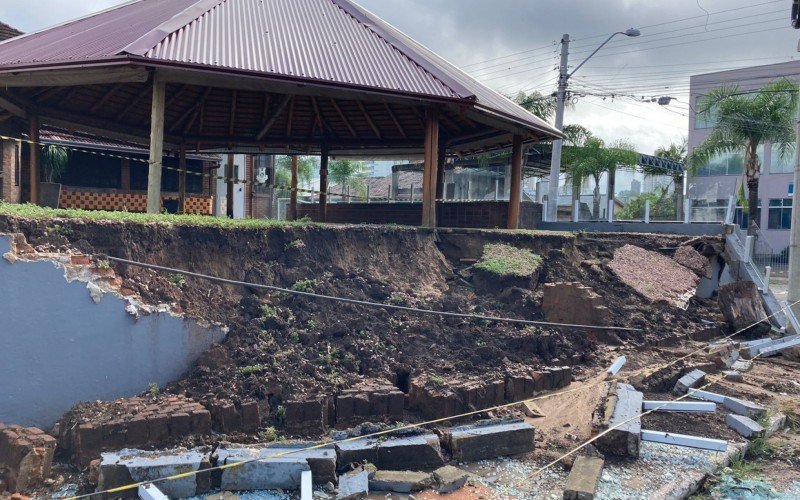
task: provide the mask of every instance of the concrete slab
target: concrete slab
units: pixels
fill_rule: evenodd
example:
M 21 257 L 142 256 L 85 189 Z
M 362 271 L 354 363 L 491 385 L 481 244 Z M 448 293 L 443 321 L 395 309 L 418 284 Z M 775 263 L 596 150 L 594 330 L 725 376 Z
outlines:
M 133 483 L 153 481 L 165 477 L 199 470 L 210 467 L 209 451 L 203 449 L 187 450 L 181 449 L 170 451 L 148 451 L 125 449 L 118 452 L 102 454 L 97 488 L 105 490 Z M 157 488 L 165 495 L 175 498 L 191 497 L 209 491 L 211 487 L 210 473 L 202 473 L 178 479 L 159 483 Z M 137 490 L 133 489 L 121 494 L 133 496 L 137 495 Z
M 711 392 L 694 389 L 689 389 L 689 397 L 706 401 L 722 404 L 727 396 Z
M 140 485 L 137 491 L 138 497 L 142 500 L 169 500 L 169 497 L 160 491 L 155 485 L 152 484 Z
M 759 357 L 767 357 L 774 356 L 780 354 L 785 350 L 795 347 L 800 346 L 800 338 L 796 339 L 771 345 L 767 347 L 759 348 Z
M 618 357 L 606 371 L 607 377 L 608 378 L 615 376 L 624 365 L 626 364 L 627 360 L 625 356 L 620 356 L 622 357 Z
M 522 422 L 490 422 L 464 426 L 448 429 L 445 433 L 444 441 L 454 460 L 461 461 L 474 461 L 504 456 L 516 455 L 530 452 L 534 450 L 535 429 L 532 425 Z
M 745 360 L 743 359 L 739 359 L 733 364 L 731 368 L 741 373 L 749 371 L 752 367 L 752 361 Z
M 314 479 L 314 484 L 323 485 L 329 482 L 336 484 L 337 479 L 336 468 L 336 463 L 337 457 L 335 447 L 332 445 L 321 448 L 317 448 L 309 450 L 305 449 L 315 445 L 317 443 L 305 442 L 282 442 L 278 443 L 270 443 L 263 447 L 266 456 L 275 456 L 279 457 L 284 456 L 292 458 L 303 458 L 307 460 Z M 242 448 L 253 448 L 250 446 L 242 446 Z
M 712 412 L 716 411 L 716 404 L 709 402 L 675 401 L 643 401 L 642 410 L 656 410 L 660 412 Z
M 436 489 L 439 494 L 446 494 L 461 489 L 466 483 L 469 478 L 469 473 L 454 466 L 444 466 L 434 471 L 433 476 L 436 483 Z
M 620 456 L 638 457 L 641 434 L 641 419 L 635 416 L 642 414 L 643 394 L 637 391 L 630 384 L 616 384 L 616 401 L 611 416 L 607 416 L 602 430 L 609 429 L 614 429 L 602 436 L 596 442 L 597 448 L 605 453 Z
M 739 415 L 729 414 L 726 418 L 726 424 L 731 428 L 741 435 L 746 438 L 760 437 L 764 434 L 765 430 L 760 424 L 747 417 Z
M 722 372 L 723 377 L 727 380 L 735 382 L 743 382 L 743 377 L 741 373 L 735 370 L 726 370 Z
M 219 447 L 216 452 L 218 464 L 223 465 L 241 462 L 248 462 L 238 466 L 221 470 L 221 489 L 235 491 L 278 489 L 294 491 L 299 490 L 301 486 L 302 472 L 311 470 L 307 459 L 302 457 L 295 457 L 291 455 L 278 458 L 271 458 L 275 453 L 265 448 L 245 448 L 239 447 L 227 448 Z
M 754 420 L 757 420 L 766 415 L 766 408 L 759 404 L 736 398 L 726 396 L 723 402 L 724 407 L 735 414 L 745 416 Z
M 700 370 L 695 369 L 680 378 L 673 389 L 673 393 L 677 395 L 683 395 L 691 388 L 695 388 L 701 385 L 705 382 L 706 373 Z
M 365 498 L 369 491 L 369 472 L 362 469 L 358 469 L 339 476 L 339 486 L 337 496 L 337 500 L 352 500 Z
M 386 471 L 378 470 L 369 480 L 369 487 L 370 491 L 390 492 L 407 494 L 424 490 L 431 487 L 434 483 L 431 473 L 408 471 Z
M 575 461 L 566 483 L 563 496 L 564 500 L 593 500 L 595 496 L 605 460 L 596 457 L 582 456 L 578 456 Z
M 712 439 L 694 436 L 663 432 L 662 431 L 642 430 L 641 435 L 642 441 L 692 448 L 710 451 L 721 451 L 723 452 L 727 450 L 727 442 L 723 440 Z
M 378 469 L 389 470 L 412 470 L 432 471 L 444 465 L 438 435 L 431 433 L 420 435 L 382 439 L 373 439 L 367 438 L 341 443 L 336 445 L 338 469 L 340 472 L 353 463 L 362 463 L 366 461 L 375 465 Z

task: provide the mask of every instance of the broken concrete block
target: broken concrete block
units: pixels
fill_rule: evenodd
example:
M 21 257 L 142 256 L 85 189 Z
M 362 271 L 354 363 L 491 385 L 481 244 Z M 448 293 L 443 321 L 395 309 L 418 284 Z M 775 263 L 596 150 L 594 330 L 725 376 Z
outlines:
M 683 395 L 691 388 L 695 388 L 701 385 L 705 382 L 706 373 L 700 370 L 695 369 L 680 378 L 673 389 L 673 393 L 677 395 Z
M 250 461 L 239 466 L 223 469 L 221 476 L 221 489 L 226 490 L 239 491 L 252 490 L 279 489 L 295 491 L 300 489 L 302 473 L 311 470 L 308 460 L 303 457 L 291 455 L 273 457 L 278 453 L 266 448 L 219 447 L 216 452 L 218 464 L 223 465 L 233 463 Z
M 220 449 L 236 455 L 243 454 L 251 454 L 265 460 L 284 458 L 297 458 L 304 459 L 308 462 L 312 475 L 315 484 L 319 485 L 331 482 L 336 483 L 336 452 L 333 445 L 320 448 L 308 449 L 316 443 L 304 442 L 280 442 L 268 444 L 264 446 L 231 445 L 223 445 Z
M 695 436 L 672 433 L 660 431 L 641 430 L 641 441 L 658 443 L 721 452 L 725 452 L 728 448 L 728 443 L 724 440 L 713 439 Z
M 564 500 L 593 500 L 602 471 L 604 460 L 596 457 L 580 456 L 576 458 L 566 483 L 563 496 Z
M 785 426 L 786 422 L 786 415 L 782 413 L 777 413 L 769 418 L 769 423 L 765 431 L 765 437 L 769 437 L 775 434 L 781 430 Z
M 743 377 L 741 373 L 737 371 L 733 370 L 726 370 L 722 372 L 722 374 L 726 380 L 729 380 L 735 382 L 743 382 Z
M 741 373 L 744 372 L 748 372 L 752 367 L 752 361 L 748 361 L 743 359 L 738 359 L 740 360 L 735 361 L 731 368 Z
M 126 449 L 118 452 L 102 454 L 99 474 L 98 489 L 105 490 L 133 483 L 151 481 L 165 477 L 210 468 L 210 456 L 206 449 L 159 451 L 147 451 Z M 206 472 L 159 483 L 159 489 L 163 494 L 173 498 L 184 498 L 207 492 L 211 489 L 211 480 L 210 473 Z M 123 496 L 135 497 L 137 493 L 135 489 L 119 493 Z
M 736 414 L 748 417 L 756 421 L 766 415 L 766 409 L 764 406 L 748 401 L 736 398 L 726 396 L 722 404 L 730 411 Z
M 378 469 L 389 470 L 413 470 L 432 471 L 445 464 L 441 453 L 439 437 L 432 433 L 418 435 L 381 439 L 365 438 L 336 444 L 339 471 L 343 470 L 350 464 L 368 462 L 374 464 Z
M 759 348 L 758 353 L 760 357 L 768 357 L 777 355 L 783 352 L 800 346 L 800 338 L 794 338 L 796 339 L 787 340 L 765 347 Z
M 534 450 L 535 428 L 529 424 L 516 421 L 487 422 L 453 428 L 445 431 L 444 441 L 454 460 L 467 462 L 498 457 L 527 453 Z
M 539 406 L 532 401 L 526 401 L 520 404 L 521 409 L 525 415 L 531 418 L 540 418 L 546 416 Z
M 469 478 L 469 473 L 453 466 L 444 466 L 434 471 L 433 476 L 436 482 L 436 489 L 439 494 L 446 494 L 461 489 L 466 483 Z
M 429 488 L 433 485 L 433 479 L 431 473 L 407 471 L 388 471 L 378 470 L 369 480 L 369 490 L 374 491 L 404 493 L 408 493 L 417 492 Z
M 729 414 L 726 418 L 726 424 L 731 428 L 741 435 L 746 438 L 759 437 L 763 435 L 765 430 L 762 426 L 750 418 L 739 415 Z
M 369 492 L 369 471 L 360 468 L 339 476 L 339 485 L 338 489 L 337 500 L 352 500 L 365 498 Z
M 643 393 L 636 391 L 630 384 L 616 384 L 616 388 L 610 401 L 614 401 L 613 406 L 606 409 L 605 421 L 601 425 L 601 430 L 614 429 L 599 438 L 595 444 L 598 449 L 605 453 L 621 456 L 638 457 L 641 434 L 641 418 L 633 418 L 642 413 Z
M 692 398 L 716 403 L 723 404 L 726 396 L 719 394 L 711 392 L 701 390 L 693 389 L 689 389 L 689 396 Z

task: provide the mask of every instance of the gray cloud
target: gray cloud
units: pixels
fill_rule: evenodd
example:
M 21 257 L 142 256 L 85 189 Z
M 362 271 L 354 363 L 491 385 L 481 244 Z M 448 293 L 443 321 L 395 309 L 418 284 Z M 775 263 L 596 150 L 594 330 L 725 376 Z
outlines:
M 566 123 L 582 123 L 609 141 L 621 138 L 629 139 L 645 152 L 686 134 L 688 127 L 686 101 L 689 74 L 776 62 L 796 56 L 798 33 L 788 27 L 789 0 L 700 0 L 701 7 L 712 13 L 707 19 L 695 0 L 656 2 L 642 0 L 356 0 L 362 5 L 494 88 L 512 94 L 521 89 L 536 89 L 545 93 L 552 93 L 561 35 L 569 32 L 573 40 L 570 63 L 575 66 L 611 32 L 640 26 L 643 35 L 636 39 L 617 37 L 579 71 L 572 83 L 574 90 L 599 94 L 674 95 L 680 99 L 668 110 L 651 103 L 637 103 L 625 97 L 584 96 L 567 113 Z M 0 4 L 0 19 L 25 31 L 35 30 L 120 3 L 122 0 L 84 0 L 80 2 L 66 2 L 62 0 L 28 0 L 22 4 L 6 0 Z M 500 57 L 523 51 L 529 51 L 512 57 Z

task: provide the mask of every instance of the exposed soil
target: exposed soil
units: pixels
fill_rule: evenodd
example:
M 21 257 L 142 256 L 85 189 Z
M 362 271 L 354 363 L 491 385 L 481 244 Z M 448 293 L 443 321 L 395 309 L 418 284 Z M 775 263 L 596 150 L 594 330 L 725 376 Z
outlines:
M 619 334 L 631 347 L 653 345 L 666 338 L 690 336 L 705 327 L 700 320 L 720 319 L 715 302 L 694 301 L 687 311 L 665 304 L 654 307 L 648 299 L 620 281 L 608 265 L 616 250 L 627 243 L 669 255 L 687 238 L 656 235 L 582 235 L 488 231 L 442 231 L 435 233 L 410 228 L 297 226 L 264 230 L 174 226 L 71 220 L 48 222 L 4 216 L 0 218 L 0 232 L 23 232 L 31 245 L 43 250 L 79 250 L 99 260 L 108 255 L 226 278 L 356 299 L 439 310 L 541 320 L 541 283 L 578 280 L 603 295 L 614 325 L 638 328 L 641 332 Z M 230 334 L 221 346 L 206 353 L 186 377 L 165 389 L 199 398 L 208 397 L 238 401 L 249 399 L 267 400 L 273 409 L 284 399 L 306 393 L 335 393 L 371 378 L 405 386 L 409 377 L 426 372 L 453 381 L 502 372 L 515 366 L 532 367 L 571 364 L 578 377 L 596 373 L 595 365 L 606 363 L 605 356 L 583 330 L 525 327 L 506 323 L 447 318 L 357 306 L 228 285 L 111 263 L 126 287 L 151 304 L 167 304 L 189 316 L 230 326 Z M 531 250 L 543 259 L 540 282 L 534 289 L 508 288 L 495 293 L 477 293 L 471 282 L 470 265 L 479 259 L 487 243 L 503 243 Z

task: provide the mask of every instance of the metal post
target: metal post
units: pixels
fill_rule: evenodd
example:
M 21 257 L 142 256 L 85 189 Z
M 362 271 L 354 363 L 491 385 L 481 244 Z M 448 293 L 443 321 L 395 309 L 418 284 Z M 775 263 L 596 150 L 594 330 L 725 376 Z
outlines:
M 746 236 L 744 252 L 744 258 L 745 262 L 749 262 L 752 260 L 754 245 L 755 237 L 751 235 L 750 236 Z
M 608 200 L 608 213 L 607 211 L 608 218 L 608 222 L 611 223 L 613 222 L 614 212 L 614 202 L 613 198 Z
M 684 200 L 684 224 L 689 224 L 691 219 L 691 200 L 686 199 L 688 200 Z
M 769 294 L 770 288 L 771 270 L 771 266 L 766 266 L 765 269 L 765 288 L 764 292 Z
M 646 199 L 645 202 L 645 213 L 644 218 L 645 224 L 649 224 L 650 222 L 650 211 L 651 207 L 650 203 L 650 199 Z
M 790 235 L 789 256 L 789 278 L 787 300 L 789 304 L 794 304 L 800 301 L 800 253 L 800 212 L 800 196 L 798 192 L 800 189 L 800 150 L 796 149 L 797 153 L 795 166 L 792 202 L 792 218 Z M 800 99 L 798 99 L 797 122 L 797 147 L 800 147 Z M 796 305 L 790 306 L 796 315 L 800 315 L 800 306 Z
M 573 206 L 573 222 L 579 222 L 580 218 L 580 202 L 579 200 L 575 200 Z
M 563 130 L 564 112 L 567 86 L 569 77 L 568 66 L 569 45 L 570 39 L 569 34 L 564 34 L 561 41 L 561 56 L 559 80 L 558 84 L 556 114 L 555 117 L 555 128 L 559 130 Z M 549 199 L 547 215 L 548 220 L 557 220 L 558 190 L 561 163 L 563 140 L 560 139 L 553 141 L 551 167 L 549 189 Z
M 548 214 L 548 201 L 543 199 L 542 204 L 542 221 L 545 222 L 549 221 Z

